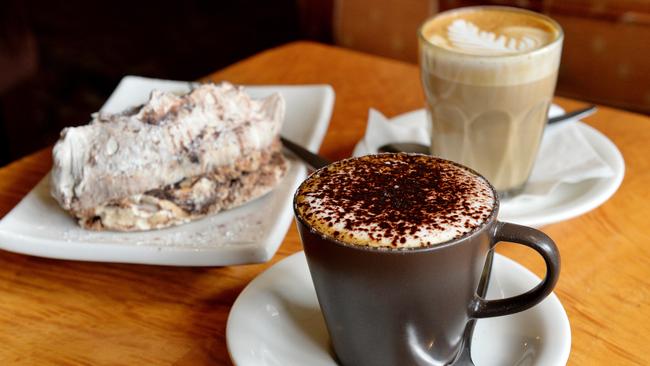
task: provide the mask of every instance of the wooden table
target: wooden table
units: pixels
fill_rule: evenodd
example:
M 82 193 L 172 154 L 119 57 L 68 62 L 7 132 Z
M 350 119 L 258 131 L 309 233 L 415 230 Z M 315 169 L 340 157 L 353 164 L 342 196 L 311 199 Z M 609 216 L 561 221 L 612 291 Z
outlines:
M 0 364 L 47 365 L 171 365 L 230 364 L 226 347 L 225 330 L 229 309 L 242 289 L 259 273 L 282 258 L 302 248 L 293 225 L 277 254 L 270 263 L 218 268 L 183 268 L 137 265 L 91 263 L 44 259 L 0 251 Z M 556 240 L 562 253 L 563 265 L 560 281 L 555 291 L 566 309 L 571 323 L 573 339 L 569 365 L 650 365 L 650 201 L 650 118 L 601 106 L 598 113 L 585 121 L 612 139 L 621 150 L 626 162 L 626 176 L 618 192 L 601 207 L 577 218 L 544 227 L 544 231 Z M 336 89 L 336 103 L 329 129 L 320 152 L 330 160 L 347 157 L 363 134 L 369 108 L 376 108 L 391 116 L 423 107 L 417 66 L 327 46 L 298 42 L 265 52 L 210 75 L 208 79 L 247 84 L 284 84 L 329 83 Z M 45 149 L 0 169 L 0 215 L 7 213 L 51 167 L 50 149 Z M 526 248 L 502 243 L 497 250 L 519 262 L 543 276 L 543 261 Z M 567 109 L 579 108 L 583 103 L 557 97 L 556 102 Z

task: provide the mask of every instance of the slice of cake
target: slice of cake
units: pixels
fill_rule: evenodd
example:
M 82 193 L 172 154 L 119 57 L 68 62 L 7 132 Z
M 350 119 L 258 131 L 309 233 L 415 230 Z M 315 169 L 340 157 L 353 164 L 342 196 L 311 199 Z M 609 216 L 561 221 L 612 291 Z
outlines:
M 284 118 L 285 104 L 280 94 L 274 94 L 262 100 L 254 100 L 240 88 L 223 82 L 219 85 L 204 84 L 184 95 L 154 91 L 144 105 L 116 114 L 95 113 L 89 125 L 64 129 L 53 151 L 54 164 L 51 177 L 51 193 L 61 206 L 75 217 L 82 227 L 97 230 L 137 231 L 162 228 L 187 222 L 215 212 L 241 205 L 270 191 L 281 179 L 287 171 L 287 164 L 281 152 L 279 133 Z

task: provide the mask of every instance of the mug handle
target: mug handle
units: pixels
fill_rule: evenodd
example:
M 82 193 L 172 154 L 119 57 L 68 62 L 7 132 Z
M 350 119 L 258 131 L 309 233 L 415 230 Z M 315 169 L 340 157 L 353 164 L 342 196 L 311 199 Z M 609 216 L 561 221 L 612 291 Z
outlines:
M 504 299 L 488 300 L 476 295 L 470 306 L 469 312 L 470 318 L 483 318 L 507 315 L 523 311 L 539 303 L 551 293 L 558 280 L 560 271 L 560 254 L 553 240 L 541 231 L 528 227 L 509 223 L 497 222 L 494 233 L 493 245 L 501 241 L 513 242 L 527 246 L 538 252 L 544 259 L 546 266 L 546 274 L 544 280 L 534 288 L 522 294 Z

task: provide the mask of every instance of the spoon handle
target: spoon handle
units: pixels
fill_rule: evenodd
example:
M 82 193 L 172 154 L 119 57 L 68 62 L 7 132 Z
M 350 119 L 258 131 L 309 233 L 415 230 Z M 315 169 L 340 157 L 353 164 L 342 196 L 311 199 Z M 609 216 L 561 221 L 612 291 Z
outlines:
M 289 150 L 298 157 L 306 163 L 312 168 L 316 170 L 321 168 L 330 164 L 331 162 L 324 158 L 316 154 L 311 152 L 303 147 L 281 136 L 280 139 L 284 147 Z
M 551 124 L 569 119 L 579 119 L 587 117 L 596 112 L 597 108 L 595 105 L 590 105 L 590 106 L 580 109 L 558 116 L 549 118 L 547 123 Z

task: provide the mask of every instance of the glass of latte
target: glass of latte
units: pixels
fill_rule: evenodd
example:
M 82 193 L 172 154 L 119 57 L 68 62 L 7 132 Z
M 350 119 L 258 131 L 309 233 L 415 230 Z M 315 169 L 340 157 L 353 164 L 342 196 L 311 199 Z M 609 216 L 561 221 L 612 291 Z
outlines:
M 513 196 L 522 191 L 533 167 L 555 88 L 562 47 L 563 33 L 559 25 L 550 18 L 534 12 L 513 8 L 493 6 L 480 6 L 456 9 L 440 13 L 426 21 L 419 30 L 419 51 L 422 82 L 426 97 L 431 130 L 431 151 L 433 155 L 456 161 L 476 170 L 487 178 L 496 188 L 501 197 Z

